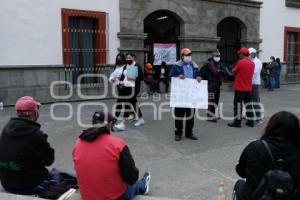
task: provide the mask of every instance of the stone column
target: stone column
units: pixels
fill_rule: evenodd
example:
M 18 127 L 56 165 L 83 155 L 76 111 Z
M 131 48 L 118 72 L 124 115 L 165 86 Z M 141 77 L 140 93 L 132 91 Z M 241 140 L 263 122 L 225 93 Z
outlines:
M 146 50 L 145 51 L 144 45 L 144 41 L 147 37 L 147 34 L 145 33 L 120 32 L 119 34 L 118 32 L 118 36 L 120 40 L 120 47 L 118 50 L 122 53 L 126 53 L 131 52 L 137 55 L 137 63 L 141 64 L 143 67 L 144 61 L 144 54 Z
M 180 38 L 179 36 L 180 44 L 180 48 L 190 48 L 193 52 L 193 59 L 199 66 L 200 67 L 204 64 L 211 55 L 214 49 L 215 50 L 217 47 L 217 45 L 220 39 L 219 37 L 205 37 L 185 36 L 181 36 Z

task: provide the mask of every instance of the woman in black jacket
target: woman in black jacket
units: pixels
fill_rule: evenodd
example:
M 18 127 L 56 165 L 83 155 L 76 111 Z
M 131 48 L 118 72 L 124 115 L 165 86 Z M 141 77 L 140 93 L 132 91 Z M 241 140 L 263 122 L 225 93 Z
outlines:
M 275 161 L 279 161 L 284 168 L 285 171 L 289 172 L 294 182 L 295 187 L 299 188 L 300 184 L 300 125 L 299 120 L 293 113 L 282 111 L 271 117 L 263 135 L 261 139 L 250 143 L 244 150 L 236 167 L 236 170 L 239 176 L 246 179 L 246 182 L 239 181 L 239 184 L 236 184 L 237 200 L 252 200 L 253 193 L 258 186 L 265 174 L 267 172 L 273 168 L 271 158 L 261 140 L 266 141 L 270 148 Z

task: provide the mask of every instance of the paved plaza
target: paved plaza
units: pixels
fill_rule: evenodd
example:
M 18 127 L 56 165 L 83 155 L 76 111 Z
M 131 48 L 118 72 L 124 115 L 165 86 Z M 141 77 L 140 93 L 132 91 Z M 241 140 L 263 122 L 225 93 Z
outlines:
M 152 107 L 145 104 L 153 102 L 158 106 L 164 102 L 168 102 L 168 98 L 164 95 L 160 98 L 142 98 L 140 101 L 145 105 L 141 108 L 147 125 L 136 128 L 133 124 L 129 124 L 126 131 L 113 133 L 126 140 L 138 167 L 139 167 L 141 176 L 146 170 L 152 172 L 151 196 L 192 200 L 211 200 L 216 199 L 217 189 L 219 181 L 225 180 L 225 184 L 230 196 L 234 182 L 238 179 L 234 169 L 243 148 L 252 140 L 260 136 L 267 122 L 250 129 L 243 123 L 243 128 L 239 129 L 227 127 L 229 121 L 221 120 L 217 123 L 212 123 L 195 119 L 194 134 L 199 137 L 199 141 L 193 141 L 184 139 L 180 142 L 174 142 L 174 121 L 169 112 L 162 112 L 162 120 L 156 120 L 153 115 L 154 112 Z M 78 120 L 85 122 L 89 122 L 94 111 L 100 108 L 98 103 L 104 103 L 110 107 L 114 102 L 114 100 L 101 100 L 89 102 L 96 105 L 84 106 L 86 102 L 80 102 L 72 103 L 71 107 L 74 111 L 71 119 L 64 121 L 60 121 L 54 120 L 50 113 L 50 105 L 43 105 L 40 111 L 40 117 L 39 121 L 42 126 L 42 130 L 49 135 L 49 141 L 56 151 L 56 161 L 52 167 L 73 173 L 72 154 L 72 149 L 76 139 L 82 130 L 85 129 L 78 125 Z M 265 120 L 267 121 L 271 115 L 278 111 L 285 110 L 291 111 L 300 116 L 300 85 L 285 85 L 280 89 L 273 92 L 269 92 L 263 89 L 261 91 L 261 100 L 265 107 Z M 223 115 L 229 117 L 233 115 L 233 92 L 228 91 L 226 88 L 222 91 L 221 101 L 223 104 Z M 14 112 L 13 108 L 9 107 L 0 112 L 0 128 L 2 129 Z M 59 106 L 54 108 L 54 115 L 57 117 L 67 117 L 69 112 L 69 107 L 63 106 Z M 78 111 L 79 106 L 83 106 L 81 115 Z M 205 111 L 200 111 L 201 116 L 205 115 Z M 163 107 L 168 110 L 168 106 Z

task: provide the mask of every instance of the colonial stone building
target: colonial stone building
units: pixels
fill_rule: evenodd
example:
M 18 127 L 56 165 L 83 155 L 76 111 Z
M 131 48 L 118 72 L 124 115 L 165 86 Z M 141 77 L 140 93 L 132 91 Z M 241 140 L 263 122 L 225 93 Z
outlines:
M 140 62 L 153 61 L 153 44 L 158 43 L 175 43 L 177 48 L 177 59 L 179 55 L 180 48 L 187 47 L 193 50 L 193 59 L 200 64 L 205 62 L 215 48 L 220 48 L 224 61 L 230 64 L 236 60 L 236 51 L 242 46 L 248 47 L 251 46 L 258 49 L 261 41 L 259 36 L 260 14 L 261 2 L 246 0 L 150 0 L 120 0 L 120 31 L 118 34 L 120 41 L 120 51 L 125 52 L 132 51 L 136 53 Z

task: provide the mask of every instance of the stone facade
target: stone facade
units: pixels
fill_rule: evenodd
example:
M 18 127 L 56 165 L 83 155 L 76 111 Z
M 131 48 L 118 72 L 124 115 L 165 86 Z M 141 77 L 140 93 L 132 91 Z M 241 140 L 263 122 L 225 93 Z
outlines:
M 17 99 L 22 96 L 32 96 L 42 103 L 89 100 L 94 99 L 103 99 L 112 97 L 111 86 L 110 84 L 107 88 L 103 88 L 103 84 L 98 84 L 80 85 L 72 84 L 72 82 L 69 78 L 71 75 L 72 71 L 66 69 L 65 65 L 53 65 L 25 66 L 0 66 L 0 102 L 3 102 L 5 106 L 14 105 Z M 108 77 L 112 69 L 112 66 L 106 66 L 100 73 Z M 54 85 L 51 90 L 51 85 L 58 81 L 61 82 Z M 65 84 L 66 81 L 70 84 Z
M 241 46 L 251 46 L 258 49 L 261 41 L 259 35 L 260 13 L 261 2 L 246 0 L 175 0 L 120 0 L 120 32 L 118 36 L 120 39 L 120 48 L 119 50 L 124 52 L 131 51 L 135 52 L 138 56 L 139 62 L 144 63 L 144 40 L 148 37 L 144 32 L 144 19 L 153 12 L 160 10 L 165 10 L 172 13 L 178 20 L 180 24 L 180 35 L 179 39 L 181 48 L 186 47 L 191 48 L 194 52 L 193 59 L 200 64 L 206 61 L 207 57 L 211 54 L 212 50 L 216 48 L 220 39 L 217 35 L 217 25 L 224 19 L 229 17 L 238 19 L 244 27 L 243 34 L 241 41 Z

